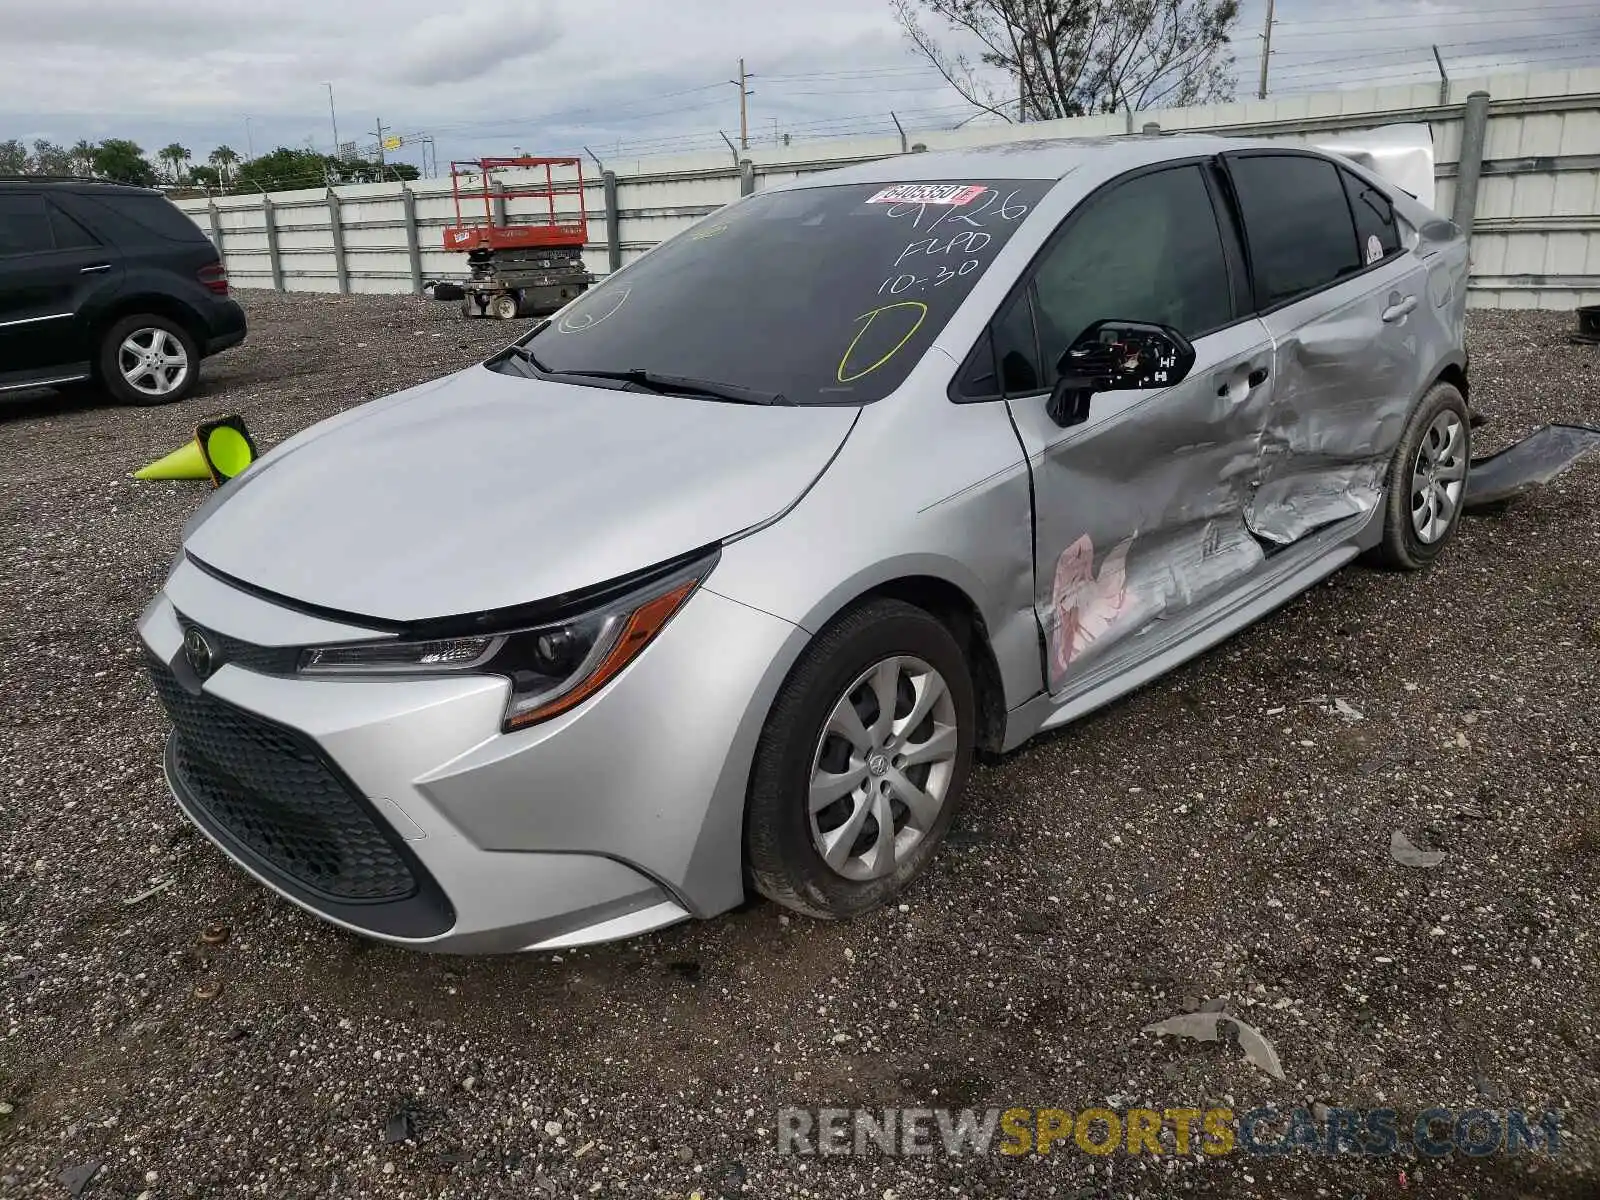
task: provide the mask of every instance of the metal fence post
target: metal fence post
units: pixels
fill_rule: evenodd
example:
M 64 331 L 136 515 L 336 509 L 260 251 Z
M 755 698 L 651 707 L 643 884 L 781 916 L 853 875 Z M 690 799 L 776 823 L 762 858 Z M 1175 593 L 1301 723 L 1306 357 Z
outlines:
M 262 210 L 270 274 L 273 290 L 286 291 L 274 215 L 274 205 L 269 196 L 264 191 L 261 196 Z
M 748 159 L 744 159 L 739 162 L 740 178 L 740 196 L 746 196 L 752 194 L 755 189 L 754 163 Z
M 1472 231 L 1477 204 L 1478 189 L 1485 146 L 1490 96 L 1486 91 L 1478 90 L 1469 94 L 1464 107 L 1461 147 L 1458 159 L 1457 177 L 1452 216 L 1454 222 L 1468 238 Z
M 620 232 L 620 209 L 618 201 L 618 182 L 615 172 L 610 170 L 603 170 L 602 177 L 605 212 L 608 271 L 615 272 L 622 267 L 622 258 Z
M 220 215 L 215 200 L 208 200 L 208 206 L 207 210 L 211 237 L 219 257 L 226 264 L 222 227 L 220 221 Z
M 408 257 L 413 293 L 420 293 L 423 285 L 419 238 L 414 192 L 402 183 L 401 192 Z
M 342 223 L 342 208 L 340 200 L 334 190 L 330 187 L 327 193 L 327 204 L 338 291 L 341 295 L 350 293 L 349 277 Z

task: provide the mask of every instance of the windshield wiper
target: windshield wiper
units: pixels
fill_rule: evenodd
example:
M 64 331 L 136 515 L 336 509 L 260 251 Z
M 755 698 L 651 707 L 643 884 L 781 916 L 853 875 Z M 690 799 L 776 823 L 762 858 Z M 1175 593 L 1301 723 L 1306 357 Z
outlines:
M 664 394 L 686 394 L 750 404 L 791 406 L 792 402 L 780 393 L 768 392 L 715 381 L 662 373 L 641 369 L 621 371 L 583 369 L 550 372 L 555 375 L 613 380 L 634 384 Z
M 542 373 L 552 373 L 549 367 L 540 361 L 530 348 L 520 343 L 515 343 L 506 347 L 504 353 L 514 356 Z

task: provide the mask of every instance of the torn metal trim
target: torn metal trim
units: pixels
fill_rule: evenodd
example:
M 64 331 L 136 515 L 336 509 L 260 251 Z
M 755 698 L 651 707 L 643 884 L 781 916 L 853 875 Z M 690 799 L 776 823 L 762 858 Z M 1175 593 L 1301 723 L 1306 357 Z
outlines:
M 1600 427 L 1577 424 L 1551 424 L 1543 427 L 1527 437 L 1492 455 L 1471 462 L 1464 502 L 1466 512 L 1508 503 L 1552 481 L 1590 451 L 1600 448 Z

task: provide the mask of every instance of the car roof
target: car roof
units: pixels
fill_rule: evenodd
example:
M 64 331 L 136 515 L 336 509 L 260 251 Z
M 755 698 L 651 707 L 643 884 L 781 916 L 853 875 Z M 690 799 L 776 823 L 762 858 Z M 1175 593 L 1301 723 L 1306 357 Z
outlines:
M 1097 174 L 1115 174 L 1164 161 L 1213 155 L 1232 150 L 1272 147 L 1283 151 L 1285 145 L 1257 139 L 1229 138 L 1199 134 L 1140 134 L 1094 138 L 1060 138 L 1023 140 L 952 149 L 904 154 L 828 172 L 803 176 L 789 186 L 824 186 L 837 184 L 914 182 L 971 178 L 1016 178 L 1059 179 L 1082 167 L 1094 165 Z
M 48 190 L 141 195 L 163 195 L 159 190 L 116 183 L 85 177 L 6 175 L 0 175 L 0 190 L 42 189 Z

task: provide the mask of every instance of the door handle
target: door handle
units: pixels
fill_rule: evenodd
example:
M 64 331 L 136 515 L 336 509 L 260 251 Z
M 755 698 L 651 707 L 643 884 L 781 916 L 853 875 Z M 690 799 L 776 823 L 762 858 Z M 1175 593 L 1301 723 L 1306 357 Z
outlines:
M 1414 310 L 1417 305 L 1417 297 L 1409 296 L 1383 309 L 1381 319 L 1387 323 L 1402 319 Z
M 1250 373 L 1247 380 L 1249 386 L 1253 388 L 1259 386 L 1266 381 L 1269 376 L 1269 370 L 1266 368 L 1258 368 Z
M 103 263 L 85 267 L 80 270 L 80 274 L 87 274 L 104 272 L 111 269 L 112 264 L 108 263 Z

